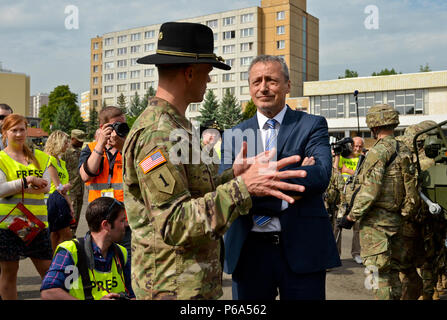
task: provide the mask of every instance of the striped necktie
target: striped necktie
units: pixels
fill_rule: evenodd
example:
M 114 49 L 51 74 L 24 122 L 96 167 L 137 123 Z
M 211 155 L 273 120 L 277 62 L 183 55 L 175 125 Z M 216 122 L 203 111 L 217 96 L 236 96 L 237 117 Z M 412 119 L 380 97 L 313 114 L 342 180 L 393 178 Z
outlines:
M 272 150 L 270 149 L 276 148 L 277 138 L 277 134 L 275 129 L 276 125 L 278 122 L 274 119 L 269 119 L 266 123 L 268 127 L 268 129 L 265 142 L 265 151 Z M 270 222 L 272 218 L 270 216 L 266 216 L 254 215 L 254 223 L 258 226 L 264 226 Z

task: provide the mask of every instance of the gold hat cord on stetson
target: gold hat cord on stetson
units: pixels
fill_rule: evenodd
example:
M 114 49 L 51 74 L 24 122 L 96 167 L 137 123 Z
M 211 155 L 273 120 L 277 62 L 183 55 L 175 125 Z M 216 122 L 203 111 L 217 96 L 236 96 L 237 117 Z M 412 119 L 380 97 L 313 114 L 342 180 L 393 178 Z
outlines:
M 176 56 L 187 57 L 191 57 L 196 59 L 203 58 L 211 58 L 216 60 L 217 61 L 222 62 L 226 61 L 220 56 L 215 55 L 214 53 L 210 54 L 201 54 L 185 52 L 172 51 L 157 49 L 156 52 L 158 54 L 171 55 Z

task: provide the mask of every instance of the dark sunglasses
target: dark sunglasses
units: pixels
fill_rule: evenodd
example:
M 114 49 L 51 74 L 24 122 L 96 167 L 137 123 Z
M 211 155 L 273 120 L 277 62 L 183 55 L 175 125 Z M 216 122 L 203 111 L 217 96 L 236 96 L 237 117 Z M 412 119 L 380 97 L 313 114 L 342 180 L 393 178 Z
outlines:
M 119 201 L 115 199 L 112 200 L 114 200 L 109 207 L 104 218 L 104 220 L 109 220 L 110 217 L 113 209 L 115 205 L 121 206 L 119 207 L 122 208 L 123 206 L 123 204 Z

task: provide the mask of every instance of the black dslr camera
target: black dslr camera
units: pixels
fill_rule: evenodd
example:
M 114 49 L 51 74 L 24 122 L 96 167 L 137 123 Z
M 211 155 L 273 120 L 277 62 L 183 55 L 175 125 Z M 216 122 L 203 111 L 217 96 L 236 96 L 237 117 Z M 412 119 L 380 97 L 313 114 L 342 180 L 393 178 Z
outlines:
M 119 295 L 119 297 L 113 299 L 118 300 L 131 300 L 131 299 L 128 295 L 128 294 L 124 292 L 120 292 Z
M 110 125 L 119 137 L 124 138 L 126 137 L 130 130 L 129 125 L 128 127 L 127 123 L 121 122 L 116 122 L 112 124 L 110 124 Z
M 352 152 L 353 139 L 350 137 L 346 137 L 342 139 L 333 143 L 331 143 L 331 147 L 335 155 L 340 155 L 345 158 L 349 156 Z

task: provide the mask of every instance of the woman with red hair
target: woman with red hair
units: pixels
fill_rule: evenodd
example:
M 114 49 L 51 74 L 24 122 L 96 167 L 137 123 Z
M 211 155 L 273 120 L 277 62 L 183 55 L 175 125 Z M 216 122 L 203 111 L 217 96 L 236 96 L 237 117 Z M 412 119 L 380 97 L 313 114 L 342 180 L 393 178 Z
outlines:
M 52 257 L 51 243 L 49 238 L 48 227 L 47 208 L 44 201 L 44 194 L 50 191 L 50 177 L 48 172 L 49 156 L 40 150 L 31 151 L 26 144 L 28 122 L 22 115 L 12 114 L 5 118 L 2 127 L 2 138 L 5 149 L 0 151 L 0 288 L 0 295 L 3 300 L 17 299 L 17 277 L 20 259 L 30 258 L 43 280 L 43 278 L 50 265 Z M 24 228 L 28 224 L 33 228 Z M 22 202 L 25 208 L 19 206 Z

